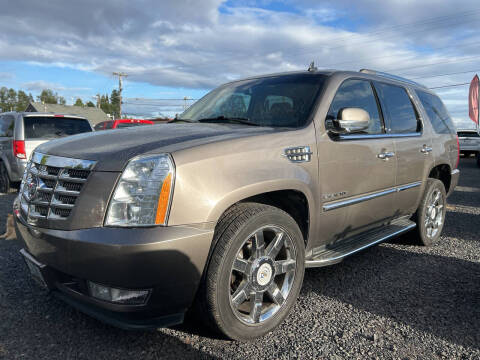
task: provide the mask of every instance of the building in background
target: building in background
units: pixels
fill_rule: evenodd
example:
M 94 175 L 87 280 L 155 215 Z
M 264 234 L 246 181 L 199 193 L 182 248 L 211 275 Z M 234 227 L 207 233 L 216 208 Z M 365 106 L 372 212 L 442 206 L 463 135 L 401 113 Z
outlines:
M 92 126 L 92 127 L 101 122 L 111 120 L 110 118 L 102 109 L 94 107 L 87 107 L 66 105 L 54 104 L 45 104 L 38 102 L 30 102 L 25 111 L 28 112 L 50 112 L 64 114 L 76 115 L 87 118 Z

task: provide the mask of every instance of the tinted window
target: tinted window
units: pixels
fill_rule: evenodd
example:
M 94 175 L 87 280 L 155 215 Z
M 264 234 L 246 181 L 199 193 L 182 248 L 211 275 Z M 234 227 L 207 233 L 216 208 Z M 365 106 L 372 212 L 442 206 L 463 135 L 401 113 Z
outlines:
M 99 130 L 103 130 L 105 126 L 105 122 L 101 122 L 99 123 L 94 126 L 94 130 L 98 131 Z
M 471 131 L 473 132 L 465 132 L 459 131 L 458 134 L 459 137 L 480 137 L 480 135 L 478 133 Z
M 0 119 L 0 137 L 13 137 L 14 125 L 15 117 L 12 115 L 3 115 Z
M 88 121 L 84 119 L 61 117 L 63 118 L 55 117 L 24 117 L 24 133 L 25 139 L 50 139 L 92 131 Z
M 106 124 L 105 125 L 104 129 L 112 129 L 113 127 L 113 125 L 114 121 L 108 121 L 104 123 Z
M 439 97 L 432 94 L 416 90 L 417 94 L 429 118 L 433 128 L 436 133 L 440 134 L 444 134 L 455 133 L 455 127 L 445 107 Z
M 369 81 L 361 80 L 348 80 L 342 83 L 335 96 L 330 107 L 327 117 L 327 120 L 336 120 L 341 109 L 348 108 L 360 108 L 368 112 L 370 116 L 370 123 L 369 128 L 364 132 L 368 134 L 378 134 L 383 132 L 383 128 L 379 114 L 378 107 L 372 87 Z
M 416 112 L 406 90 L 402 87 L 378 82 L 375 84 L 382 106 L 387 126 L 390 130 L 391 133 L 414 133 L 421 130 Z
M 197 121 L 208 118 L 225 117 L 240 117 L 262 126 L 285 127 L 303 127 L 307 122 L 317 96 L 324 82 L 326 76 L 319 74 L 288 75 L 274 76 L 234 82 L 220 87 L 209 93 L 186 110 L 179 118 Z
M 133 123 L 118 123 L 117 127 L 115 128 L 123 128 L 136 126 L 149 125 L 150 125 L 149 123 L 135 122 Z

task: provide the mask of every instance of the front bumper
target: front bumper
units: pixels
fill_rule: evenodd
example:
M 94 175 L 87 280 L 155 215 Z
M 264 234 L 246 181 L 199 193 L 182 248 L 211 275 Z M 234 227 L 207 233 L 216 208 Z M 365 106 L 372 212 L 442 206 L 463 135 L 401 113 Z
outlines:
M 459 169 L 455 169 L 451 171 L 451 178 L 449 190 L 447 194 L 447 198 L 453 192 L 458 183 L 460 174 L 460 170 Z
M 129 329 L 148 328 L 174 325 L 183 321 L 183 315 L 193 302 L 205 265 L 213 236 L 213 229 L 208 226 L 195 227 L 191 226 L 136 228 L 117 228 L 103 227 L 68 231 L 37 228 L 26 224 L 21 217 L 15 216 L 15 225 L 18 238 L 24 242 L 26 251 L 38 262 L 45 265 L 42 273 L 48 288 L 61 298 L 85 313 L 116 326 Z M 144 305 L 127 305 L 98 300 L 89 295 L 87 280 L 108 286 L 129 289 L 152 289 L 149 298 Z

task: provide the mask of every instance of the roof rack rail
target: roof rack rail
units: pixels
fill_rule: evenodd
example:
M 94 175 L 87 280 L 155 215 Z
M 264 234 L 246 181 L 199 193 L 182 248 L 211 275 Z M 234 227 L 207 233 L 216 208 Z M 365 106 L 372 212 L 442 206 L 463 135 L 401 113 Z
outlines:
M 392 74 L 369 69 L 361 69 L 359 72 L 368 74 L 377 75 L 391 79 L 409 83 L 423 88 L 427 88 L 425 86 L 421 84 L 406 78 L 405 78 Z

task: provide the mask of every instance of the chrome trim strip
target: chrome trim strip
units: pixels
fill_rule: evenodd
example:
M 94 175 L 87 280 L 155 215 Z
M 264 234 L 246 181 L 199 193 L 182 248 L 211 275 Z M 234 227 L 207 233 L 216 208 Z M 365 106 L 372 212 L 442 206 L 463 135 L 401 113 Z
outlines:
M 319 266 L 325 263 L 328 263 L 332 261 L 340 260 L 348 256 L 365 249 L 376 244 L 384 241 L 390 238 L 403 233 L 407 231 L 416 227 L 416 223 L 413 223 L 393 233 L 383 237 L 368 244 L 362 246 L 358 248 L 332 258 L 317 260 L 305 260 L 305 267 L 314 267 Z
M 336 137 L 336 139 L 341 140 L 356 140 L 371 139 L 392 138 L 416 137 L 421 137 L 422 133 L 417 133 L 394 134 L 389 133 L 387 134 L 376 134 L 354 135 L 340 135 Z
M 393 188 L 391 189 L 385 190 L 373 193 L 368 195 L 362 196 L 356 198 L 344 200 L 341 200 L 330 204 L 326 204 L 322 206 L 324 211 L 329 211 L 347 206 L 355 204 L 376 198 L 397 192 L 397 188 Z
M 366 201 L 397 192 L 403 191 L 412 188 L 420 186 L 423 182 L 419 181 L 399 186 L 393 188 L 372 193 L 367 195 L 357 197 L 351 199 L 341 200 L 323 205 L 323 211 L 329 211 L 351 205 Z
M 96 161 L 76 159 L 44 154 L 38 152 L 34 152 L 32 156 L 32 162 L 43 165 L 62 168 L 73 169 L 88 170 L 92 170 L 97 162 Z
M 418 182 L 416 182 L 404 185 L 397 187 L 397 191 L 403 191 L 412 188 L 416 187 L 421 186 L 422 182 L 420 181 Z

